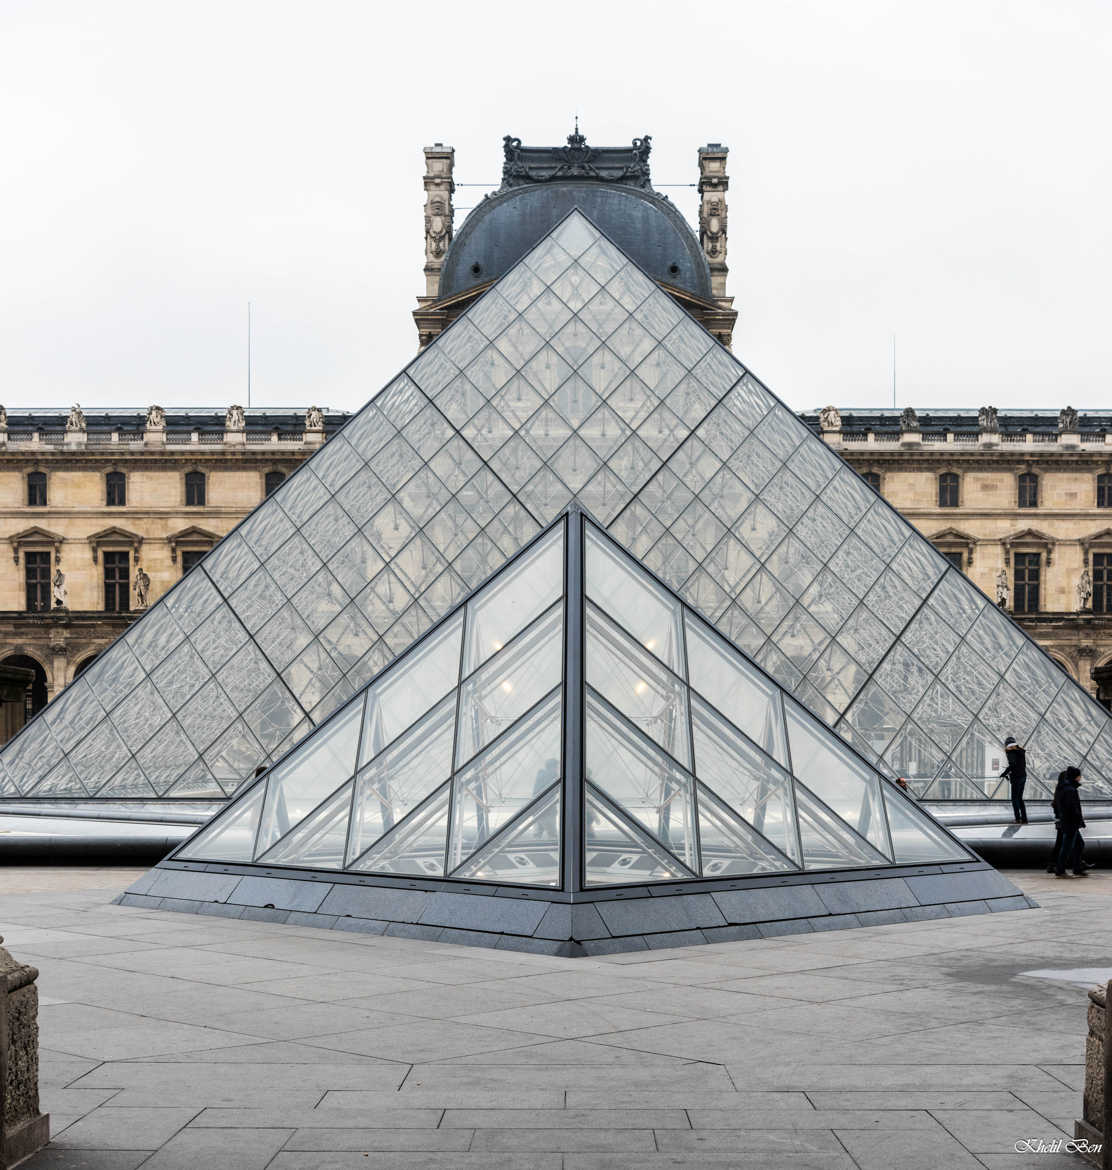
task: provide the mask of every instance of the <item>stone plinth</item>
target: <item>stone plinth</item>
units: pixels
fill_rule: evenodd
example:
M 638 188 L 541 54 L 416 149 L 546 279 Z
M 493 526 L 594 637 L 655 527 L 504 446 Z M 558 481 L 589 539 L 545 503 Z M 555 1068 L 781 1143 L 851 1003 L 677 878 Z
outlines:
M 1105 987 L 1094 988 L 1089 992 L 1088 1023 L 1085 1056 L 1085 1079 L 1083 1097 L 1083 1117 L 1075 1122 L 1075 1137 L 1084 1144 L 1076 1151 L 1094 1165 L 1106 1168 L 1112 1167 L 1112 1146 L 1105 1144 L 1104 1135 L 1110 1130 L 1106 1108 L 1109 1061 L 1112 1056 L 1108 1042 L 1109 1023 L 1107 1007 L 1112 982 Z
M 40 1112 L 38 1086 L 37 969 L 14 959 L 7 950 L 0 947 L 0 1083 L 3 1093 L 0 1115 L 0 1170 L 13 1167 L 44 1146 L 49 1141 L 49 1117 Z

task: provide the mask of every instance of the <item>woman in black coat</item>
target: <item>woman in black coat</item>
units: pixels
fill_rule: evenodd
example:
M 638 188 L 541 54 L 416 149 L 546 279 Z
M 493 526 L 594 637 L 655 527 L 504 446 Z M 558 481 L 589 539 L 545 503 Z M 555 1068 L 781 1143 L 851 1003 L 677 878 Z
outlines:
M 1056 862 L 1055 874 L 1060 877 L 1066 876 L 1066 864 L 1071 865 L 1074 875 L 1086 877 L 1080 855 L 1081 846 L 1080 831 L 1085 826 L 1079 792 L 1081 773 L 1077 767 L 1070 766 L 1064 772 L 1055 795 L 1056 810 L 1061 829 L 1061 841 Z
M 1015 823 L 1028 824 L 1027 812 L 1023 798 L 1027 775 L 1025 749 L 1017 743 L 1013 736 L 1008 736 L 1004 745 L 1008 763 L 1000 777 L 1009 779 Z

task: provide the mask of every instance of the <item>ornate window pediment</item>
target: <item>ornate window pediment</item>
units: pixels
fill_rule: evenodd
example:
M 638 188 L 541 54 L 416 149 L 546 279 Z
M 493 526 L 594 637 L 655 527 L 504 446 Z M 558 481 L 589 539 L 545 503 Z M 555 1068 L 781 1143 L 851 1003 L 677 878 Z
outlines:
M 949 527 L 927 537 L 942 553 L 964 553 L 966 567 L 973 565 L 974 549 L 979 539 L 953 527 Z
M 49 545 L 53 550 L 55 566 L 60 563 L 60 550 L 65 538 L 61 535 L 50 531 L 38 526 L 32 526 L 7 537 L 12 547 L 14 563 L 19 564 L 20 552 L 23 547 L 34 547 L 41 550 Z
M 1021 550 L 1045 552 L 1047 568 L 1051 565 L 1053 552 L 1056 542 L 1054 538 L 1045 533 L 1033 528 L 1027 528 L 1001 538 L 1001 543 L 1003 547 L 1005 565 L 1010 565 L 1013 548 Z
M 98 563 L 99 552 L 102 547 L 117 549 L 129 547 L 133 550 L 136 562 L 138 564 L 139 552 L 144 539 L 142 535 L 117 526 L 112 526 L 90 535 L 87 539 L 91 548 L 93 563 Z
M 1106 527 L 1080 539 L 1084 566 L 1089 567 L 1091 551 L 1095 548 L 1101 551 L 1112 551 L 1112 527 Z
M 196 526 L 190 526 L 175 533 L 170 534 L 167 538 L 170 548 L 172 564 L 177 562 L 179 549 L 200 550 L 208 551 L 221 539 L 220 535 Z

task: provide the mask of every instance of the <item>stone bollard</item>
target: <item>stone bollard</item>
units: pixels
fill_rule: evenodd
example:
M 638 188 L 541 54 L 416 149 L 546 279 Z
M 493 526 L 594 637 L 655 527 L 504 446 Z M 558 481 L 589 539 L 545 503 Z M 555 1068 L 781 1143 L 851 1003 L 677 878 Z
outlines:
M 9 1170 L 44 1146 L 49 1141 L 49 1117 L 39 1111 L 38 1077 L 37 968 L 17 962 L 6 949 L 0 947 L 0 1123 L 0 1170 Z
M 1112 1170 L 1112 1144 L 1104 1138 L 1112 1131 L 1108 1110 L 1112 1103 L 1112 1039 L 1109 1034 L 1112 1015 L 1107 1008 L 1112 995 L 1112 981 L 1104 987 L 1093 988 L 1088 994 L 1088 1031 L 1085 1054 L 1085 1076 L 1083 1096 L 1083 1118 L 1075 1122 L 1075 1137 L 1087 1143 L 1090 1150 L 1078 1150 L 1088 1161 L 1104 1170 Z

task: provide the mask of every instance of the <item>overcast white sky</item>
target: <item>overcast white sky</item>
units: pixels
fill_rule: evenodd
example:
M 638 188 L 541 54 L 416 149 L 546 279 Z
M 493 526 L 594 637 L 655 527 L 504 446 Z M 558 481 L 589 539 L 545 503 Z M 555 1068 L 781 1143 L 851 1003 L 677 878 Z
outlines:
M 417 336 L 409 314 L 423 285 L 422 146 L 437 140 L 456 146 L 457 181 L 499 181 L 503 133 L 537 144 L 562 143 L 576 109 L 589 142 L 606 146 L 651 133 L 656 183 L 695 182 L 697 146 L 715 140 L 730 146 L 729 289 L 741 314 L 734 351 L 794 407 L 891 403 L 891 334 L 896 333 L 900 406 L 1112 407 L 1112 231 L 1112 5 L 1106 0 L 867 2 L 598 3 L 298 3 L 0 0 L 0 400 L 10 407 L 220 405 L 245 399 L 246 302 L 254 302 L 254 405 L 358 407 L 414 355 Z M 695 192 L 667 190 L 691 219 Z M 456 203 L 468 207 L 483 193 L 463 187 Z

